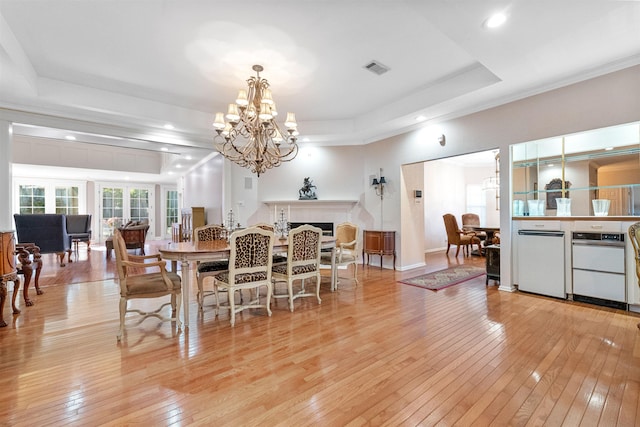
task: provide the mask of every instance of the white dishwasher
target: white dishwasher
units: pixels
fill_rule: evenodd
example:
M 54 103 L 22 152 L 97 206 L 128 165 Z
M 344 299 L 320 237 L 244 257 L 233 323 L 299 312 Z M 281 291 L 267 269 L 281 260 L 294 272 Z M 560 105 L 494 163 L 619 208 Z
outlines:
M 518 230 L 518 289 L 522 291 L 566 299 L 565 280 L 565 233 L 561 231 Z
M 626 300 L 625 248 L 624 233 L 610 233 L 574 232 L 572 241 L 573 279 L 573 296 L 574 300 L 617 308 L 626 309 Z

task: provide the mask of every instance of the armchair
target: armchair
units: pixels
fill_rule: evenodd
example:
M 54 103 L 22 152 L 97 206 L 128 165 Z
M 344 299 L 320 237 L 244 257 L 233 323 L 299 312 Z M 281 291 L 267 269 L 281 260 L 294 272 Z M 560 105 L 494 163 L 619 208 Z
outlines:
M 121 234 L 125 242 L 126 249 L 140 249 L 140 255 L 145 255 L 145 251 L 144 249 L 147 233 L 149 229 L 149 224 L 137 224 L 133 225 L 126 225 L 117 229 Z M 106 248 L 106 257 L 108 260 L 111 256 L 111 253 L 114 248 L 114 240 L 113 236 L 109 236 L 105 242 Z
M 447 237 L 447 250 L 446 254 L 448 255 L 451 244 L 457 246 L 456 257 L 459 255 L 460 247 L 464 247 L 463 252 L 466 250 L 468 252 L 468 248 L 474 244 L 478 245 L 478 250 L 480 253 L 480 239 L 474 235 L 466 235 L 459 227 L 455 216 L 451 214 L 445 214 L 443 216 Z
M 473 229 L 474 226 L 480 226 L 480 218 L 478 214 L 472 213 L 466 213 L 461 215 L 462 221 L 462 229 L 465 234 L 472 234 L 478 237 L 482 242 L 486 240 L 487 236 L 486 232 L 482 231 L 478 232 Z M 489 245 L 490 243 L 484 243 Z
M 160 255 L 138 256 L 128 254 L 126 244 L 120 231 L 116 229 L 113 238 L 120 288 L 120 301 L 119 305 L 120 325 L 117 337 L 119 342 L 124 332 L 126 314 L 132 312 L 138 313 L 142 316 L 138 324 L 149 317 L 156 317 L 163 321 L 176 322 L 178 330 L 182 328 L 179 318 L 179 314 L 181 302 L 181 278 L 174 272 L 168 272 L 165 267 L 166 262 L 161 259 Z M 139 298 L 156 298 L 170 295 L 170 302 L 162 304 L 158 309 L 152 312 L 146 312 L 128 307 L 129 300 Z M 171 317 L 166 317 L 159 313 L 166 305 L 171 305 L 172 311 Z M 156 266 L 159 270 L 155 272 L 140 274 L 135 274 L 139 271 L 143 271 Z M 150 260 L 154 262 L 144 262 Z
M 66 220 L 65 215 L 59 214 L 14 214 L 14 219 L 16 227 L 17 238 L 19 243 L 29 242 L 39 247 L 41 254 L 55 253 L 59 260 L 60 266 L 66 266 L 64 261 L 66 253 L 70 253 L 70 238 L 66 226 Z
M 92 216 L 91 214 L 80 214 L 78 215 L 66 215 L 66 225 L 70 240 L 69 245 L 71 247 L 75 250 L 77 250 L 77 242 L 85 242 L 87 245 L 87 251 L 91 251 L 90 246 L 92 234 L 91 228 Z
M 357 268 L 359 248 L 358 241 L 359 228 L 357 225 L 347 222 L 336 225 L 336 246 L 333 253 L 329 253 L 323 252 L 321 258 L 321 265 L 332 265 L 332 257 L 335 257 L 331 274 L 331 291 L 336 290 L 339 282 L 338 270 L 340 266 L 348 268 L 349 265 L 353 265 L 353 279 L 358 285 L 357 274 Z

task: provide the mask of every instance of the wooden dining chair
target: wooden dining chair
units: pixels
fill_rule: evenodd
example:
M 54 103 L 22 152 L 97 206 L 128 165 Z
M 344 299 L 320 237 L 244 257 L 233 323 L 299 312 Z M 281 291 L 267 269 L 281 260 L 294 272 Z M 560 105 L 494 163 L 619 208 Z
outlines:
M 198 289 L 197 299 L 200 310 L 203 310 L 204 296 L 216 295 L 212 287 L 208 292 L 204 288 L 204 282 L 206 278 L 213 278 L 214 275 L 228 270 L 229 263 L 229 259 L 225 257 L 223 259 L 211 261 L 197 262 L 196 269 L 196 273 Z M 205 225 L 195 229 L 193 233 L 196 245 L 200 242 L 211 241 L 222 241 L 226 242 L 226 230 L 221 225 Z
M 179 316 L 181 301 L 181 278 L 175 273 L 166 271 L 166 261 L 162 260 L 160 254 L 143 256 L 130 255 L 127 251 L 126 243 L 119 229 L 115 231 L 113 237 L 114 247 L 120 290 L 120 301 L 119 305 L 120 319 L 120 325 L 117 337 L 119 342 L 124 332 L 126 314 L 134 312 L 141 315 L 138 324 L 149 317 L 156 317 L 164 321 L 176 322 L 178 331 L 181 327 Z M 158 298 L 170 295 L 170 302 L 162 304 L 156 311 L 147 312 L 127 307 L 131 299 L 150 298 Z M 161 314 L 162 309 L 170 304 L 172 312 L 171 317 L 167 317 Z M 158 270 L 148 273 L 142 273 L 150 268 Z
M 303 297 L 315 296 L 319 304 L 322 302 L 319 294 L 321 278 L 320 271 L 321 243 L 322 231 L 320 228 L 309 225 L 303 225 L 290 231 L 288 238 L 287 260 L 286 264 L 281 264 L 273 266 L 274 298 L 288 298 L 290 311 L 294 312 L 294 300 Z M 316 281 L 315 292 L 310 292 L 305 289 L 305 279 L 312 279 L 314 277 Z M 275 287 L 278 282 L 285 282 L 287 285 L 287 294 L 276 294 Z M 294 294 L 293 289 L 293 284 L 296 280 L 300 282 L 300 288 L 298 292 Z
M 272 258 L 274 239 L 273 232 L 256 227 L 253 227 L 233 232 L 230 237 L 230 246 L 231 250 L 228 271 L 214 275 L 214 292 L 216 293 L 217 305 L 216 316 L 224 308 L 230 310 L 230 324 L 234 327 L 236 314 L 247 309 L 266 308 L 268 315 L 271 316 L 271 310 L 270 306 L 272 293 Z M 252 296 L 247 304 L 241 300 L 239 306 L 235 302 L 235 291 L 241 292 L 246 289 L 251 290 Z M 218 293 L 226 290 L 228 297 L 228 304 L 224 306 L 220 304 L 220 299 Z M 266 287 L 266 303 L 260 303 L 260 291 L 262 287 Z

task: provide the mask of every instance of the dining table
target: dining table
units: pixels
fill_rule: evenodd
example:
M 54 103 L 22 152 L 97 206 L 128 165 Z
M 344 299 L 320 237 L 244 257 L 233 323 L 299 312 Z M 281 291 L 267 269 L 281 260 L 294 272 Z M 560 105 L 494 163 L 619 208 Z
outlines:
M 192 266 L 194 262 L 204 262 L 225 259 L 229 258 L 231 250 L 229 242 L 225 240 L 217 240 L 213 241 L 189 242 L 169 242 L 165 245 L 158 248 L 158 250 L 163 259 L 168 260 L 172 262 L 172 270 L 175 270 L 178 261 L 181 266 L 183 287 L 182 292 L 183 310 L 183 324 L 185 329 L 189 327 L 189 316 L 190 292 L 193 281 L 192 275 L 193 273 Z M 331 276 L 332 278 L 331 289 L 335 290 L 334 277 L 333 272 L 335 268 L 335 249 L 336 237 L 332 236 L 322 236 L 321 241 L 321 249 L 332 249 L 331 266 L 332 272 Z M 275 236 L 273 248 L 273 252 L 286 252 L 288 247 L 288 238 L 282 238 Z
M 486 238 L 484 246 L 490 245 L 492 244 L 495 233 L 499 233 L 500 229 L 499 227 L 488 226 L 470 225 L 463 225 L 463 229 L 468 229 L 472 231 L 482 232 L 486 232 Z M 484 248 L 481 248 L 481 252 L 477 255 L 484 255 Z M 473 255 L 475 251 L 472 251 Z

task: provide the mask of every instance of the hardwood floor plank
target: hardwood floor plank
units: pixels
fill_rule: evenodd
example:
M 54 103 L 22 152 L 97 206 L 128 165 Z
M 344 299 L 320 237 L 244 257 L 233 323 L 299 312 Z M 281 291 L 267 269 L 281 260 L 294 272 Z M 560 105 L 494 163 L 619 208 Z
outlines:
M 329 292 L 329 276 L 323 277 L 320 306 L 314 298 L 297 300 L 294 313 L 289 312 L 286 301 L 274 302 L 272 318 L 263 310 L 242 312 L 231 329 L 226 311 L 217 316 L 209 299 L 200 313 L 191 288 L 190 330 L 177 332 L 171 324 L 149 319 L 138 325 L 131 318 L 121 344 L 117 343 L 119 287 L 112 279 L 115 264 L 97 247 L 89 254 L 80 252 L 78 261 L 59 268 L 53 259 L 45 259 L 44 295 L 31 295 L 37 304 L 9 319 L 9 326 L 0 330 L 0 385 L 6 393 L 0 408 L 0 425 L 220 425 L 306 425 L 578 425 L 593 420 L 601 425 L 634 426 L 640 402 L 640 349 L 637 314 L 521 293 L 502 292 L 481 277 L 435 292 L 397 283 L 402 278 L 465 263 L 482 266 L 484 258 L 428 254 L 425 267 L 405 272 L 368 267 L 358 267 L 359 285 L 344 279 L 337 292 Z M 136 301 L 141 307 L 152 308 L 158 301 Z

